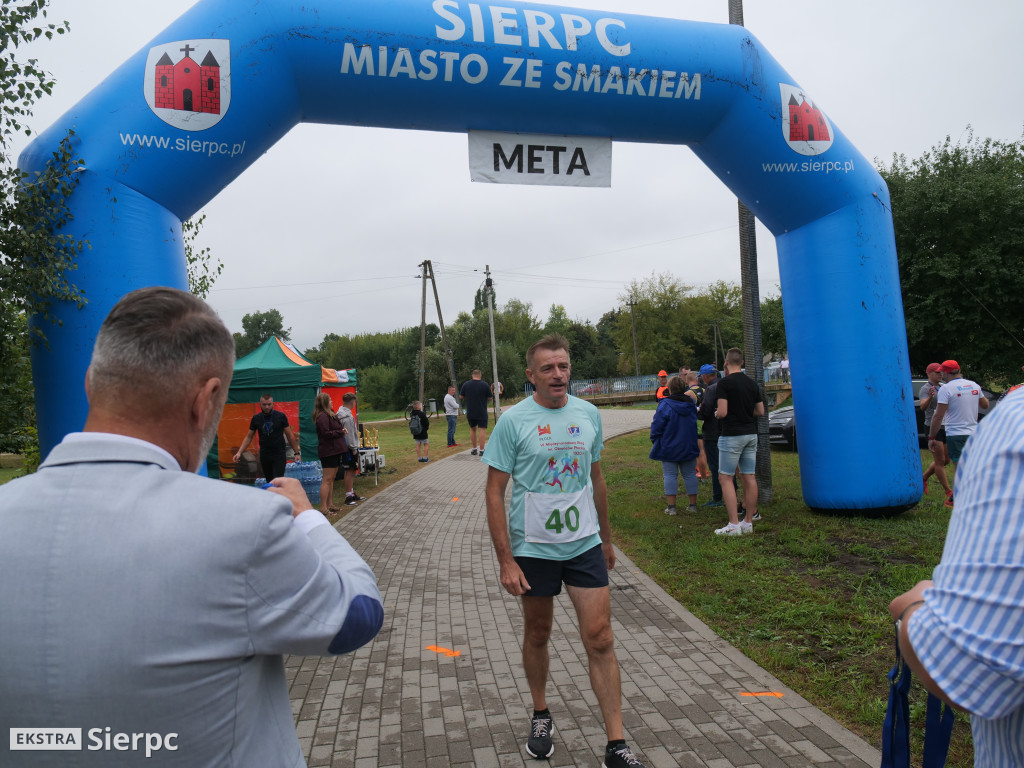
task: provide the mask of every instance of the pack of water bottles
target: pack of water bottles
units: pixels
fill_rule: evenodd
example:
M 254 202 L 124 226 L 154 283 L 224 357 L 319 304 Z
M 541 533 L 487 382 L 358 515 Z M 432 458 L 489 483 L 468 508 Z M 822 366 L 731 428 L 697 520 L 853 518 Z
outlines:
M 309 462 L 291 462 L 286 465 L 285 476 L 299 480 L 308 498 L 314 506 L 318 506 L 320 502 L 320 488 L 323 478 L 321 465 L 319 461 L 311 461 Z M 266 479 L 261 477 L 256 479 L 255 486 L 260 487 L 266 484 Z

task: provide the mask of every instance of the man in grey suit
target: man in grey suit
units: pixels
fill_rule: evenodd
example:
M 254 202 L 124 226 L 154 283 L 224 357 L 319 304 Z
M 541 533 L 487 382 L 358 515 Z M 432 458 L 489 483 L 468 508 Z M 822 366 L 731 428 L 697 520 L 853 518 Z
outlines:
M 286 686 L 282 654 L 328 655 L 349 652 L 370 641 L 381 627 L 384 615 L 374 574 L 360 556 L 309 502 L 297 480 L 278 477 L 268 490 L 241 487 L 195 475 L 215 436 L 233 370 L 234 352 L 231 335 L 204 301 L 172 288 L 146 288 L 127 295 L 114 307 L 99 332 L 85 385 L 90 409 L 83 433 L 71 433 L 51 452 L 36 474 L 0 486 L 0 766 L 99 766 L 143 763 L 161 766 L 304 766 Z M 41 729 L 63 729 L 60 740 Z

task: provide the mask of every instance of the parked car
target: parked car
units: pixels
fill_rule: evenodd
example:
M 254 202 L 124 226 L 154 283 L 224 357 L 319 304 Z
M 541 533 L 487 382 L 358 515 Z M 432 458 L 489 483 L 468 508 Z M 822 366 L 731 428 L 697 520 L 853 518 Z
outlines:
M 795 413 L 794 406 L 784 406 L 769 413 L 769 438 L 772 445 L 784 446 L 792 450 L 797 450 L 797 439 Z M 926 448 L 928 432 L 924 425 L 924 415 L 918 406 L 918 392 L 927 379 L 922 378 L 912 380 L 917 431 L 919 443 Z M 989 412 L 996 402 L 996 395 L 986 388 L 982 388 L 982 394 L 989 400 L 989 408 L 979 408 L 979 421 Z

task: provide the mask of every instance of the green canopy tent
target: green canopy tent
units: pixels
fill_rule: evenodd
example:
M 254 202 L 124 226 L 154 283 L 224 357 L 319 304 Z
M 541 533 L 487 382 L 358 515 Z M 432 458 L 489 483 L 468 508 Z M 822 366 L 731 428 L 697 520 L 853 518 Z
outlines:
M 356 390 L 356 370 L 339 371 L 325 368 L 309 360 L 276 336 L 269 339 L 254 351 L 236 361 L 227 401 L 218 429 L 217 438 L 210 452 L 207 463 L 210 476 L 249 482 L 260 472 L 252 462 L 240 462 L 236 468 L 233 457 L 247 434 L 252 416 L 259 412 L 259 398 L 265 394 L 273 396 L 276 409 L 285 413 L 292 429 L 298 437 L 303 461 L 316 461 L 318 443 L 312 416 L 315 396 L 324 388 L 339 405 L 344 392 Z M 247 450 L 258 455 L 257 437 Z

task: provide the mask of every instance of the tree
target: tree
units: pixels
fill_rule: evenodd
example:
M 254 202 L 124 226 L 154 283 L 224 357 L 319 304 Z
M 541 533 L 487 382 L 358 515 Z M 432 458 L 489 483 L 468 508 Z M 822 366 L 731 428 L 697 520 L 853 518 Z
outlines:
M 256 349 L 270 338 L 276 336 L 287 341 L 290 337 L 291 328 L 285 329 L 283 325 L 283 318 L 280 312 L 274 308 L 264 312 L 257 312 L 245 315 L 242 320 L 243 333 L 233 333 L 236 349 L 236 356 L 239 358 L 243 357 Z
M 572 322 L 568 316 L 564 305 L 558 304 L 551 304 L 549 311 L 549 317 L 543 328 L 543 334 L 558 333 L 564 335 Z
M 910 358 L 913 369 L 923 373 L 927 363 L 955 358 L 971 377 L 998 383 L 1018 378 L 1024 350 L 1024 271 L 1019 268 L 1024 252 L 1024 141 L 1008 142 L 975 139 L 969 128 L 965 139 L 955 143 L 948 137 L 912 162 L 902 155 L 894 156 L 891 166 L 879 168 L 890 189 Z
M 762 346 L 765 353 L 783 354 L 787 352 L 788 346 L 785 336 L 785 326 L 781 296 L 774 296 L 762 300 L 761 305 Z
M 35 440 L 29 357 L 30 345 L 45 344 L 46 323 L 59 323 L 53 312 L 57 304 L 67 301 L 83 307 L 86 299 L 68 277 L 75 268 L 77 256 L 88 244 L 60 231 L 70 217 L 66 202 L 77 184 L 80 161 L 74 156 L 71 131 L 54 148 L 44 171 L 27 174 L 11 163 L 11 140 L 16 134 L 32 135 L 25 124 L 37 99 L 51 93 L 54 82 L 33 58 L 21 63 L 16 57 L 18 47 L 68 31 L 69 23 L 51 24 L 38 21 L 46 17 L 45 0 L 27 0 L 18 5 L 4 2 L 0 7 L 0 171 L 0 329 L 0 421 L 0 450 L 29 451 Z
M 487 296 L 487 286 L 482 284 L 476 291 L 474 295 L 474 313 L 480 310 L 487 310 L 488 305 Z M 493 293 L 493 284 L 492 286 L 492 302 L 496 303 L 496 294 Z
M 193 217 L 182 223 L 182 232 L 188 273 L 189 291 L 195 295 L 205 299 L 212 288 L 213 284 L 225 267 L 219 259 L 212 265 L 210 247 L 197 249 L 196 241 L 199 231 L 206 218 L 204 214 L 197 218 Z

